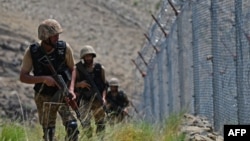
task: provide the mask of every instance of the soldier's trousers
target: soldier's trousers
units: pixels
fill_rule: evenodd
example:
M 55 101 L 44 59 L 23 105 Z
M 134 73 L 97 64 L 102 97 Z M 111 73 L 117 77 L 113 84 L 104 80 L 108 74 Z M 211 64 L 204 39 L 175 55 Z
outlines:
M 97 132 L 102 131 L 104 129 L 105 125 L 104 121 L 105 117 L 105 112 L 102 106 L 103 106 L 101 102 L 95 99 L 91 101 L 81 100 L 79 108 L 80 106 L 81 118 L 83 123 L 82 124 L 90 127 L 90 123 L 92 118 L 94 118 L 95 123 L 97 126 Z
M 59 113 L 63 122 L 63 125 L 66 126 L 66 124 L 68 121 L 72 121 L 76 120 L 74 116 L 73 117 L 73 112 L 68 106 L 68 105 L 61 103 L 54 103 L 50 102 L 51 99 L 53 94 L 49 95 L 44 95 L 36 93 L 35 96 L 35 102 L 37 107 L 38 113 L 39 121 L 43 128 L 44 129 L 46 129 L 55 128 L 56 124 L 57 113 Z

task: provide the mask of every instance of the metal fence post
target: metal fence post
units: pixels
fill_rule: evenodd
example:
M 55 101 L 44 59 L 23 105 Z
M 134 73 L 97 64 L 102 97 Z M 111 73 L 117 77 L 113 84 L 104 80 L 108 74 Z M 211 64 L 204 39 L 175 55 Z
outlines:
M 220 72 L 219 68 L 220 60 L 220 52 L 218 42 L 218 1 L 216 0 L 211 0 L 211 30 L 212 48 L 212 54 L 213 58 L 212 62 L 213 70 L 212 84 L 213 92 L 213 114 L 214 117 L 213 118 L 215 130 L 217 130 L 220 128 L 219 125 L 218 121 L 219 117 L 219 112 L 218 108 L 221 108 L 217 105 L 219 105 L 220 83 Z
M 199 59 L 199 54 L 198 33 L 198 27 L 197 29 L 195 23 L 197 23 L 199 19 L 198 19 L 196 15 L 197 11 L 197 3 L 194 3 L 192 9 L 192 34 L 193 42 L 192 40 L 193 48 L 193 65 L 194 69 L 193 73 L 194 87 L 194 111 L 195 115 L 199 114 L 200 112 L 200 107 L 199 109 L 200 103 L 199 95 L 200 87 L 199 77 L 200 75 L 199 66 L 199 62 L 198 57 Z
M 178 61 L 179 61 L 178 63 L 179 67 L 178 65 L 179 73 L 179 79 L 180 95 L 180 108 L 183 109 L 185 108 L 185 98 L 184 93 L 185 95 L 184 84 L 185 80 L 184 79 L 184 59 L 183 54 L 184 56 L 183 47 L 184 47 L 183 42 L 184 44 L 183 38 L 182 31 L 183 33 L 182 28 L 182 15 L 178 14 L 180 15 L 177 18 L 177 32 L 178 48 Z
M 235 0 L 235 10 L 236 34 L 236 58 L 237 56 L 236 65 L 236 73 L 237 95 L 238 115 L 238 122 L 239 124 L 243 124 L 244 118 L 243 116 L 244 112 L 244 105 L 243 84 L 243 58 L 242 41 L 241 43 L 242 36 L 241 32 L 242 24 L 242 0 Z

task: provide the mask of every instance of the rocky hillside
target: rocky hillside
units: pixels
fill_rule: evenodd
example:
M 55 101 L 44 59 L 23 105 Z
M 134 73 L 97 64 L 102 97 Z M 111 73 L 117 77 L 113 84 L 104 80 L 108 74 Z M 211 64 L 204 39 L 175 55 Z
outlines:
M 180 132 L 185 134 L 186 135 L 184 140 L 187 141 L 222 141 L 224 140 L 223 136 L 219 134 L 220 133 L 214 131 L 213 127 L 206 117 L 195 116 L 188 114 L 184 114 L 180 128 Z
M 135 97 L 134 89 L 141 89 L 139 88 L 134 88 L 133 84 L 137 83 L 133 73 L 135 66 L 131 63 L 131 59 L 136 57 L 137 53 L 143 45 L 144 39 L 143 33 L 146 33 L 151 21 L 151 13 L 156 13 L 161 0 L 73 0 L 75 1 L 57 0 L 44 1 L 34 0 L 0 0 L 0 55 L 0 118 L 6 118 L 14 120 L 25 119 L 32 122 L 37 120 L 36 109 L 33 98 L 33 92 L 32 85 L 24 84 L 19 81 L 19 76 L 20 66 L 24 51 L 29 45 L 37 40 L 37 27 L 41 21 L 47 18 L 56 18 L 62 25 L 64 32 L 60 37 L 62 40 L 66 40 L 72 47 L 74 51 L 74 56 L 77 62 L 79 59 L 79 52 L 82 46 L 88 44 L 93 45 L 97 53 L 96 61 L 100 62 L 105 66 L 106 70 L 107 80 L 114 76 L 120 78 L 122 87 L 129 95 L 129 97 Z M 219 141 L 224 139 L 212 130 L 212 126 L 203 118 L 199 118 L 189 115 L 185 115 L 183 123 L 180 130 L 188 135 L 186 140 L 198 141 L 211 140 Z
M 126 90 L 129 95 L 133 94 L 133 84 L 136 83 L 133 77 L 133 69 L 136 67 L 131 63 L 131 59 L 136 57 L 137 52 L 141 47 L 144 41 L 143 33 L 147 32 L 147 29 L 152 20 L 150 14 L 156 12 L 161 0 L 82 0 L 66 1 L 52 0 L 48 1 L 28 0 L 1 0 L 0 11 L 0 66 L 0 112 L 0 117 L 15 118 L 20 118 L 20 115 L 25 115 L 25 118 L 33 117 L 36 108 L 34 104 L 32 85 L 24 84 L 19 81 L 19 76 L 20 66 L 24 51 L 30 43 L 37 41 L 37 27 L 41 21 L 47 18 L 56 18 L 62 25 L 64 32 L 60 37 L 63 40 L 67 41 L 73 48 L 76 61 L 79 59 L 79 52 L 82 46 L 88 44 L 93 45 L 97 53 L 96 61 L 100 62 L 105 66 L 106 70 L 107 80 L 114 76 L 122 80 L 121 87 Z M 23 112 L 32 114 L 23 114 Z

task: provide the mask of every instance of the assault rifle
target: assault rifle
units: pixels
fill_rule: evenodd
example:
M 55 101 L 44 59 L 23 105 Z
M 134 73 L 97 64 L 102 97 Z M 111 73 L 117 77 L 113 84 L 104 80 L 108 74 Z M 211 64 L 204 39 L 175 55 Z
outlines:
M 70 92 L 69 91 L 68 87 L 63 78 L 62 75 L 58 74 L 57 73 L 52 64 L 50 60 L 47 55 L 46 53 L 45 56 L 44 56 L 48 62 L 48 65 L 47 65 L 51 72 L 52 72 L 52 76 L 56 82 L 57 84 L 57 88 L 58 86 L 59 90 L 58 92 L 53 95 L 55 96 L 53 96 L 51 101 L 54 102 L 59 102 L 63 100 L 65 100 L 66 104 L 70 106 L 75 112 L 77 117 L 82 125 L 84 127 L 81 121 L 79 109 L 75 100 L 72 99 L 72 96 Z
M 96 97 L 102 104 L 104 104 L 102 97 L 102 95 L 98 89 L 98 88 L 88 72 L 87 73 L 86 67 L 85 69 L 81 63 L 77 63 L 79 64 L 76 64 L 78 68 L 80 68 L 81 73 L 83 73 L 87 80 L 90 84 L 92 88 L 92 89 L 94 92 Z M 103 105 L 104 111 L 106 107 L 104 106 L 106 105 Z
M 136 113 L 136 114 L 140 114 L 139 113 L 137 109 L 134 105 L 132 101 L 129 102 L 130 104 L 134 109 Z

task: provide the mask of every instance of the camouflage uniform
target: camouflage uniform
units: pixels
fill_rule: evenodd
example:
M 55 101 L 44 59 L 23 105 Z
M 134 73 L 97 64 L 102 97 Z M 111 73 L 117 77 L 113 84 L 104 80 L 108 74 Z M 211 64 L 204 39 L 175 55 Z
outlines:
M 89 137 L 93 136 L 92 135 L 93 130 L 91 126 L 90 127 L 91 121 L 91 119 L 94 118 L 95 123 L 97 126 L 96 132 L 99 132 L 103 130 L 104 128 L 105 111 L 104 110 L 102 106 L 103 105 L 99 100 L 95 99 L 89 101 L 83 100 L 81 100 L 81 102 L 79 106 L 80 108 L 81 114 L 81 118 L 83 122 L 84 123 L 82 123 L 85 128 L 85 134 Z
M 76 64 L 76 76 L 77 83 L 79 83 L 85 81 L 91 86 L 89 89 L 80 87 L 77 87 L 76 90 L 79 95 L 78 100 L 78 102 L 80 109 L 82 115 L 81 118 L 83 122 L 82 124 L 85 125 L 87 131 L 86 135 L 90 137 L 92 133 L 92 129 L 90 126 L 91 119 L 94 118 L 95 122 L 97 126 L 97 132 L 101 131 L 103 130 L 105 126 L 104 127 L 105 112 L 103 108 L 103 102 L 101 97 L 106 94 L 106 88 L 104 68 L 101 64 L 97 63 L 90 63 L 91 67 L 87 67 L 85 60 L 82 60 Z M 93 55 L 92 58 L 92 62 L 94 57 L 96 57 L 96 54 L 94 50 L 91 46 L 88 45 L 83 47 L 80 54 L 80 59 L 84 59 L 85 55 L 89 55 L 87 54 Z M 94 80 L 91 82 L 95 83 L 96 86 L 101 95 L 98 100 L 97 96 L 93 96 L 96 94 L 94 88 L 88 80 L 86 75 L 90 76 L 88 78 Z M 83 69 L 84 69 L 86 73 L 84 74 L 82 70 Z
M 116 78 L 111 78 L 111 80 L 109 82 L 110 90 L 108 91 L 106 96 L 107 106 L 108 120 L 110 124 L 118 123 L 119 122 L 123 121 L 126 115 L 128 115 L 127 111 L 125 110 L 128 105 L 129 105 L 129 101 L 126 95 L 123 91 L 119 90 L 121 91 L 118 90 L 119 84 L 119 80 Z
M 78 136 L 77 123 L 75 118 L 72 114 L 72 112 L 68 106 L 64 103 L 51 103 L 51 99 L 58 89 L 56 86 L 47 86 L 44 82 L 40 83 L 35 80 L 44 76 L 51 76 L 52 72 L 48 70 L 49 69 L 41 64 L 47 61 L 40 60 L 41 56 L 45 56 L 42 50 L 42 43 L 47 42 L 46 44 L 53 46 L 50 37 L 54 36 L 58 36 L 58 34 L 62 33 L 62 29 L 60 25 L 56 20 L 52 19 L 47 19 L 40 24 L 38 28 L 38 38 L 43 42 L 33 44 L 28 48 L 26 50 L 23 59 L 22 66 L 20 74 L 20 80 L 27 83 L 34 83 L 35 95 L 34 99 L 38 110 L 39 121 L 43 128 L 44 136 L 44 141 L 54 141 L 55 129 L 56 122 L 57 112 L 59 113 L 63 121 L 67 134 L 66 139 L 72 141 L 78 141 Z M 63 51 L 58 49 L 57 47 L 53 47 L 51 52 L 47 53 L 48 58 L 52 57 L 52 63 L 56 70 L 58 69 L 58 64 L 63 62 L 64 66 L 68 69 L 73 70 L 74 66 L 74 60 L 72 50 L 70 46 L 65 42 L 61 42 L 66 44 L 63 48 Z M 59 51 L 64 52 L 59 63 L 58 61 Z M 27 74 L 29 77 L 35 77 L 34 82 L 30 82 L 26 76 Z M 33 68 L 33 76 L 29 74 Z

